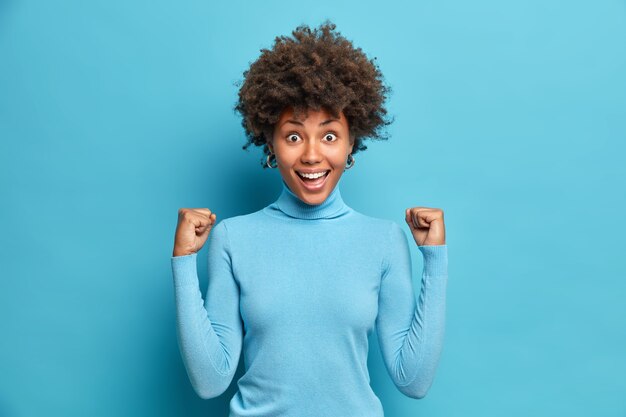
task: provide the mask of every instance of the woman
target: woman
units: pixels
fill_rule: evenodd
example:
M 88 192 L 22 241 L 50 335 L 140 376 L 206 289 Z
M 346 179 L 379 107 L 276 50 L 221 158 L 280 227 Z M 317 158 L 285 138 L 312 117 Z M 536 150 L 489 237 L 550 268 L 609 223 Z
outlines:
M 432 384 L 443 344 L 447 277 L 447 250 L 442 209 L 415 206 L 405 211 L 405 220 L 424 259 L 421 294 L 416 304 L 412 281 L 410 250 L 406 236 L 397 223 L 364 215 L 347 206 L 340 195 L 339 182 L 344 171 L 355 166 L 354 154 L 365 149 L 362 138 L 383 138 L 376 129 L 389 123 L 385 119 L 384 98 L 389 89 L 381 84 L 382 75 L 375 64 L 343 37 L 333 32 L 335 25 L 327 21 L 316 31 L 300 25 L 293 33 L 295 39 L 280 37 L 246 72 L 236 108 L 242 115 L 249 144 L 265 146 L 264 167 L 280 169 L 283 190 L 275 201 L 257 212 L 228 218 L 216 223 L 216 215 L 206 208 L 180 209 L 172 259 L 177 317 L 177 334 L 183 360 L 194 390 L 205 400 L 223 394 L 233 379 L 243 346 L 245 373 L 237 382 L 238 390 L 230 403 L 230 417 L 247 416 L 383 417 L 383 407 L 370 386 L 367 365 L 368 337 L 375 328 L 386 368 L 399 390 L 411 398 L 422 398 Z M 203 301 L 198 282 L 195 257 L 209 236 L 208 243 L 208 290 Z

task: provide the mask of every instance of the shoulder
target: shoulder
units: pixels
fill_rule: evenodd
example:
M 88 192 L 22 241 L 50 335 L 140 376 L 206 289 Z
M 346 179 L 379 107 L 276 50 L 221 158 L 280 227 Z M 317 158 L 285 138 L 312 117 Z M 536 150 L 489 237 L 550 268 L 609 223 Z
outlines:
M 403 256 L 409 254 L 409 242 L 406 234 L 401 225 L 395 221 L 388 219 L 370 216 L 358 213 L 359 218 L 356 220 L 364 223 L 359 225 L 359 230 L 364 226 L 371 231 L 371 235 L 369 235 L 368 244 L 372 245 L 380 252 L 382 261 L 382 270 L 386 271 L 397 256 Z
M 380 237 L 382 242 L 388 243 L 391 240 L 397 239 L 399 235 L 404 235 L 404 232 L 401 226 L 396 222 L 389 219 L 376 217 L 364 214 L 360 212 L 353 210 L 354 216 L 353 218 L 355 222 L 367 227 Z
M 378 229 L 377 233 L 381 239 L 381 243 L 384 243 L 385 247 L 389 248 L 391 246 L 400 247 L 408 245 L 408 239 L 403 226 L 393 220 L 369 216 L 359 213 L 365 221 L 372 225 L 375 225 Z
M 222 219 L 216 226 L 221 224 L 221 227 L 224 228 L 227 233 L 231 234 L 238 235 L 247 230 L 253 229 L 264 222 L 266 216 L 263 215 L 262 210 L 260 210 L 247 214 L 238 215 Z

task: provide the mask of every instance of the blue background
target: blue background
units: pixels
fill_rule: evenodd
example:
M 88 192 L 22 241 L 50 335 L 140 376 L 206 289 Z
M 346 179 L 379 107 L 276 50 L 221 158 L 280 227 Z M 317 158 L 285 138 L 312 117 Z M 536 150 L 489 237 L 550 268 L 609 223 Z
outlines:
M 237 383 L 217 399 L 201 400 L 191 388 L 178 351 L 170 260 L 179 207 L 210 207 L 221 219 L 257 210 L 275 200 L 281 187 L 278 171 L 260 169 L 261 149 L 241 150 L 245 136 L 233 109 L 242 72 L 277 35 L 289 34 L 300 22 L 316 26 L 327 18 L 377 62 L 394 91 L 387 105 L 395 119 L 389 141 L 370 144 L 340 181 L 345 202 L 363 213 L 394 220 L 406 228 L 403 209 L 417 205 L 444 209 L 450 258 L 446 341 L 437 377 L 428 395 L 420 401 L 403 396 L 388 378 L 374 337 L 369 360 L 373 388 L 382 400 L 387 416 L 626 416 L 626 276 L 624 268 L 626 96 L 626 9 L 624 1 L 449 1 L 405 2 L 321 1 L 310 3 L 92 0 L 33 1 L 0 0 L 0 254 L 2 263 L 0 299 L 0 416 L 225 416 Z M 198 257 L 202 291 L 206 291 L 205 247 Z M 423 265 L 419 250 L 413 248 L 415 283 Z

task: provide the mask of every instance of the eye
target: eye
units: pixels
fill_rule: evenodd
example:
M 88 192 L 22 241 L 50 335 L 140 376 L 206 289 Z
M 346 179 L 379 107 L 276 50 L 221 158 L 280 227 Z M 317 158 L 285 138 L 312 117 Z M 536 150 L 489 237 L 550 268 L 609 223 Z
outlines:
M 331 139 L 327 141 L 331 142 L 335 141 L 337 138 L 335 134 L 330 132 L 327 132 L 324 138 L 327 139 L 330 135 Z
M 297 134 L 293 133 L 292 133 L 287 136 L 287 140 L 290 142 L 296 142 L 291 140 L 291 139 L 295 137 L 295 138 L 299 139 L 299 136 Z

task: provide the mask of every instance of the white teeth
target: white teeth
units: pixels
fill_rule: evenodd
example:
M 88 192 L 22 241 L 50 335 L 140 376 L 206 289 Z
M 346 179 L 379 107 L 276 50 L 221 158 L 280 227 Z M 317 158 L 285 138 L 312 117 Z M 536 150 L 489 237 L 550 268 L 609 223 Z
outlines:
M 319 178 L 325 175 L 327 171 L 322 171 L 324 172 L 315 173 L 311 174 L 298 172 L 299 175 L 310 179 L 314 179 Z

